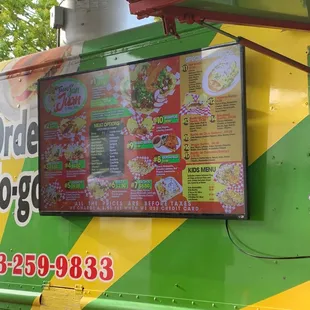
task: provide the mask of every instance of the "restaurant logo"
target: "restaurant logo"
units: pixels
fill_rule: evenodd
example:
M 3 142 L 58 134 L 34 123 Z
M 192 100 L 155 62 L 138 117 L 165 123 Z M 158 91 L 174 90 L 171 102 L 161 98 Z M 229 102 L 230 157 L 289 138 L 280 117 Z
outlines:
M 76 79 L 70 78 L 62 79 L 52 83 L 46 92 L 44 98 L 44 106 L 47 112 L 53 115 L 62 117 L 74 115 L 77 112 L 83 108 L 87 101 L 87 88 L 83 83 Z

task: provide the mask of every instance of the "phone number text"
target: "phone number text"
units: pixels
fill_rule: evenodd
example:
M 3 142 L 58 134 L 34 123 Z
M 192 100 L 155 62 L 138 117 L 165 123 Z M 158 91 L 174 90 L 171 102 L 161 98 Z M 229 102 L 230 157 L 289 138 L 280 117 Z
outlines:
M 23 276 L 31 278 L 35 276 L 42 278 L 46 278 L 50 272 L 54 272 L 57 279 L 63 279 L 67 276 L 74 280 L 78 280 L 82 278 L 88 281 L 94 281 L 98 279 L 104 282 L 109 282 L 113 280 L 114 276 L 113 260 L 111 256 L 106 256 L 99 258 L 90 255 L 84 258 L 78 255 L 74 255 L 69 258 L 62 254 L 57 256 L 53 262 L 50 259 L 47 254 L 42 254 L 38 255 L 34 254 L 25 254 L 17 253 L 13 256 L 11 261 L 8 260 L 7 254 L 2 252 L 0 255 L 0 276 L 6 275 L 10 271 L 12 276 L 19 277 L 23 277 Z

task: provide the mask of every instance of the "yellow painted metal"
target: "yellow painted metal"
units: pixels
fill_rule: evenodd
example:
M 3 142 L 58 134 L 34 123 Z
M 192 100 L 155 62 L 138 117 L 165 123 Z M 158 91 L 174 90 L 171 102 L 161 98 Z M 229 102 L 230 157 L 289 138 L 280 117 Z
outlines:
M 262 310 L 266 309 L 271 310 L 310 310 L 310 300 L 309 296 L 310 286 L 310 281 L 271 297 L 256 304 L 242 309 L 245 310 Z
M 8 173 L 12 175 L 15 182 L 17 180 L 16 179 L 22 171 L 22 170 L 24 163 L 24 159 L 11 159 L 13 160 L 4 161 L 0 162 L 0 168 L 2 165 L 2 169 L 1 173 Z M 5 229 L 9 215 L 9 211 L 4 213 L 0 213 L 0 245 L 2 240 Z
M 82 297 L 82 292 L 73 289 L 59 288 L 55 287 L 51 287 L 42 291 L 42 297 L 40 310 L 63 310 L 67 309 L 74 310 L 80 310 L 80 301 Z

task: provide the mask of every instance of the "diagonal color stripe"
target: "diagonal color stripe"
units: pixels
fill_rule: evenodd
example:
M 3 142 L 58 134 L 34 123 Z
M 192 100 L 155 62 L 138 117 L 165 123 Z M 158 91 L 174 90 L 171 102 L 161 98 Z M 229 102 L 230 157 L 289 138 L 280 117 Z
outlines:
M 12 160 L 8 160 L 0 162 L 0 166 L 2 162 L 2 173 L 9 173 L 14 179 L 14 181 L 16 181 L 16 177 L 21 173 L 24 163 L 24 159 L 17 160 L 11 159 Z M 6 212 L 4 213 L 0 213 L 0 243 L 1 243 L 9 216 L 10 212 Z
M 113 258 L 115 267 L 115 276 L 112 282 L 105 283 L 98 280 L 91 282 L 87 282 L 84 280 L 77 281 L 84 286 L 87 293 L 89 291 L 87 302 L 89 302 L 98 297 L 119 279 L 174 231 L 186 220 L 182 219 L 173 219 L 169 220 L 157 219 L 143 219 L 109 218 L 94 218 L 73 247 L 68 256 L 78 254 L 84 257 L 88 255 L 93 255 L 97 257 L 105 256 L 110 254 Z M 74 287 L 78 282 L 67 278 L 63 280 L 59 280 L 54 277 L 51 281 L 51 286 Z
M 246 49 L 246 86 L 248 134 L 248 147 L 251 151 L 249 153 L 249 165 L 253 162 L 284 136 L 301 121 L 308 115 L 308 76 L 303 72 L 261 54 Z M 308 38 L 303 32 L 289 31 L 270 29 L 225 25 L 221 28 L 237 36 L 242 36 L 250 39 L 256 42 L 305 64 L 307 63 L 307 54 Z M 217 35 L 211 45 L 221 44 L 232 40 L 221 35 Z
M 276 295 L 250 306 L 244 308 L 241 310 L 258 310 L 256 309 L 265 310 L 310 310 L 310 300 L 309 296 L 310 286 L 310 281 Z

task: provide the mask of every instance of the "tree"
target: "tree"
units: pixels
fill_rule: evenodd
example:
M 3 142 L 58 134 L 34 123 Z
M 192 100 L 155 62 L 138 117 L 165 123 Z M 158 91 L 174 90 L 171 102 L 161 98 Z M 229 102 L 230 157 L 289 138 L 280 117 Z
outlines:
M 56 47 L 56 30 L 50 28 L 49 24 L 51 7 L 58 4 L 56 0 L 0 0 L 0 61 L 46 50 L 50 48 Z

